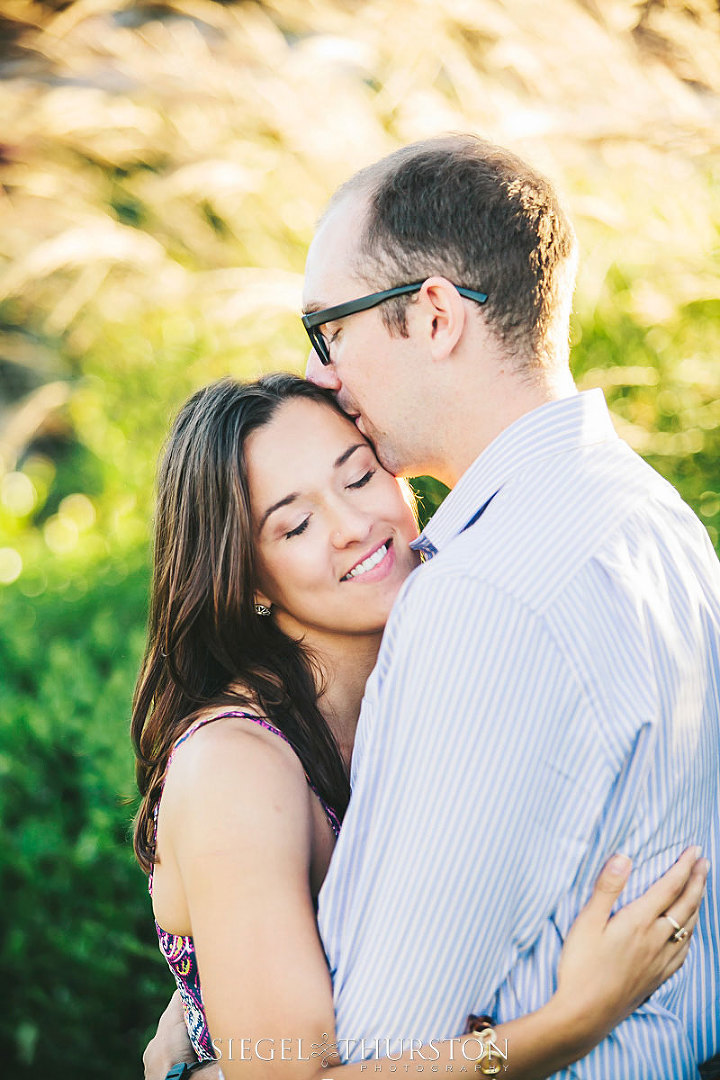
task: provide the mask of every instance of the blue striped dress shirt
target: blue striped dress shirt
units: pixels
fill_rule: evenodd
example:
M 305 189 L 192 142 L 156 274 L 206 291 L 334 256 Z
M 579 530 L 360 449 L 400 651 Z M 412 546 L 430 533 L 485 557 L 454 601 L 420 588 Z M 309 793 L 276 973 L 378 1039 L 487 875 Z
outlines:
M 353 760 L 351 802 L 321 895 L 318 920 L 334 982 L 338 1041 L 349 1061 L 386 1054 L 390 1039 L 427 1041 L 458 1036 L 470 1011 L 507 1020 L 539 1007 L 551 996 L 564 937 L 610 852 L 624 851 L 635 863 L 623 900 L 637 896 L 692 842 L 713 861 L 707 895 L 686 965 L 588 1056 L 557 1076 L 659 1080 L 697 1077 L 697 1065 L 720 1050 L 720 818 L 720 566 L 705 530 L 677 492 L 615 435 L 601 391 L 595 390 L 543 405 L 512 424 L 473 462 L 415 544 L 432 557 L 407 580 L 395 604 L 364 699 Z

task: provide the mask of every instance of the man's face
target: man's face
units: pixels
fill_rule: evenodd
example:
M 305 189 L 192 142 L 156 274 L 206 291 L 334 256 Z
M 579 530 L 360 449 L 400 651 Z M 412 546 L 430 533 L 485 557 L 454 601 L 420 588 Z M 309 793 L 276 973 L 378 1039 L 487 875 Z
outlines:
M 412 433 L 418 424 L 413 408 L 413 371 L 418 372 L 412 360 L 415 349 L 412 339 L 391 334 L 383 322 L 382 308 L 378 306 L 323 325 L 323 335 L 330 344 L 332 362 L 324 367 L 313 349 L 309 355 L 306 375 L 312 382 L 332 390 L 344 411 L 353 419 L 361 433 L 371 440 L 384 467 L 395 474 L 409 475 L 413 471 Z M 379 290 L 385 286 L 360 277 L 358 252 L 364 215 L 364 202 L 357 196 L 349 196 L 333 209 L 323 221 L 310 247 L 306 267 L 303 303 L 305 312 L 327 308 Z

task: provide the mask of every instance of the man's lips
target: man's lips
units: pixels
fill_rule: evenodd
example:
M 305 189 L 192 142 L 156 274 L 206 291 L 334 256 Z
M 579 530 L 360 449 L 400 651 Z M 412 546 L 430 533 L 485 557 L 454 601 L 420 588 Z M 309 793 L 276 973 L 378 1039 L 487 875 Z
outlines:
M 338 403 L 345 414 L 358 428 L 360 431 L 361 414 L 354 409 L 347 406 L 341 401 L 338 398 Z
M 392 549 L 392 538 L 387 538 L 373 547 L 360 558 L 346 573 L 340 580 L 345 581 L 355 580 L 360 577 L 372 580 L 383 577 L 390 568 L 390 557 L 394 564 L 394 553 Z M 362 569 L 365 563 L 370 564 Z
M 371 442 L 371 441 L 363 425 L 363 418 L 361 414 L 353 412 L 348 412 L 347 415 L 349 419 L 353 422 L 357 429 L 364 438 Z

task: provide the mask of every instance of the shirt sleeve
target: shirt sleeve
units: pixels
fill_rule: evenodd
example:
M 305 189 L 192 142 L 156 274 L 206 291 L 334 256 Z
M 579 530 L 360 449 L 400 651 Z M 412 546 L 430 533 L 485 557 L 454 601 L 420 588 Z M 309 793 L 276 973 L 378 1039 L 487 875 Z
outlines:
M 529 949 L 560 897 L 568 890 L 587 848 L 613 777 L 596 738 L 583 691 L 540 616 L 500 589 L 460 574 L 435 574 L 432 563 L 412 580 L 393 611 L 360 718 L 359 758 L 354 762 L 352 799 L 320 898 L 319 924 L 334 982 L 337 1039 L 348 1060 L 381 1055 L 392 1040 L 452 1038 L 463 1030 L 468 1011 L 485 1012 L 519 954 Z

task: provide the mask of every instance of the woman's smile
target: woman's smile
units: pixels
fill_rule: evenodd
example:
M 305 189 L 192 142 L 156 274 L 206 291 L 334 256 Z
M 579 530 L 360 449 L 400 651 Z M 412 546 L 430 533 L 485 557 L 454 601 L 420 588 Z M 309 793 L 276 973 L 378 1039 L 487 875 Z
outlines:
M 369 552 L 369 554 L 360 560 L 342 577 L 340 581 L 356 581 L 373 582 L 381 580 L 391 572 L 395 564 L 395 558 L 392 546 L 391 536 Z

